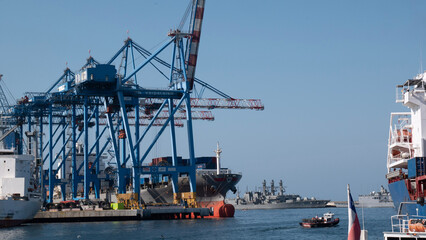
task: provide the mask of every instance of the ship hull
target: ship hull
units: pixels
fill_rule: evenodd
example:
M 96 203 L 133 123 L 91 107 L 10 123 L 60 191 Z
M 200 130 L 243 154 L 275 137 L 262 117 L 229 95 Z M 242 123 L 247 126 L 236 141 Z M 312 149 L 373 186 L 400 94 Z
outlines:
M 235 185 L 239 182 L 242 176 L 241 174 L 223 173 L 218 175 L 216 171 L 198 170 L 196 178 L 196 199 L 200 207 L 209 208 L 212 210 L 214 216 L 219 217 L 219 209 L 223 207 L 225 204 L 224 200 L 228 191 L 236 191 Z M 141 197 L 144 203 L 149 204 L 156 204 L 173 203 L 173 193 L 172 184 L 170 183 L 150 188 L 141 189 Z M 186 177 L 179 177 L 179 192 L 190 192 L 189 179 Z
M 408 213 L 409 215 L 422 215 L 422 216 L 426 215 L 426 206 L 422 206 L 419 204 L 417 204 L 415 200 L 411 200 L 406 184 L 405 180 L 399 180 L 401 181 L 396 181 L 388 184 L 389 188 L 394 205 L 395 209 L 399 209 L 401 202 L 408 202 L 413 204 L 404 204 L 403 206 L 402 213 L 404 214 Z M 418 214 L 417 213 L 418 210 Z
M 358 205 L 356 206 L 367 208 L 392 208 L 394 207 L 394 203 L 391 201 L 378 201 L 366 200 L 362 200 L 360 197 Z
M 339 220 L 338 218 L 330 222 L 302 222 L 298 223 L 301 224 L 299 225 L 305 228 L 313 228 L 328 227 L 332 227 L 337 226 L 338 222 L 339 224 Z
M 361 203 L 357 204 L 357 207 L 372 208 L 394 208 L 394 203 L 392 202 L 379 203 L 381 202 L 377 203 Z
M 13 200 L 12 197 L 4 200 L 0 200 L 0 227 L 9 227 L 16 226 L 29 221 L 32 220 L 35 215 L 39 210 L 41 206 L 41 201 L 33 199 L 34 200 Z
M 227 203 L 234 205 L 235 209 L 240 210 L 245 210 L 266 209 L 284 209 L 305 208 L 323 208 L 327 207 L 328 200 L 306 200 L 308 201 L 293 202 L 289 203 L 285 202 L 280 203 L 262 204 L 236 204 L 235 201 L 228 201 Z

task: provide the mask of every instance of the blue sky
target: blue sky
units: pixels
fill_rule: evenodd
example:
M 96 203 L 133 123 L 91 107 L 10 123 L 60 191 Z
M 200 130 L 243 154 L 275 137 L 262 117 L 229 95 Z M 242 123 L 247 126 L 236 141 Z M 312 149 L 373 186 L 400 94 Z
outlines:
M 213 110 L 216 120 L 212 122 L 194 122 L 196 156 L 212 155 L 218 140 L 223 148 L 223 165 L 244 174 L 239 186 L 241 191 L 259 186 L 262 180 L 283 179 L 289 193 L 343 201 L 346 197 L 346 184 L 351 183 L 353 195 L 363 194 L 385 185 L 387 143 L 390 112 L 405 110 L 395 102 L 395 86 L 422 71 L 422 56 L 425 56 L 425 1 L 300 1 L 207 0 L 202 32 L 196 76 L 236 98 L 260 98 L 266 106 L 263 112 L 239 110 Z M 46 91 L 62 73 L 66 66 L 75 71 L 83 65 L 91 49 L 91 55 L 101 62 L 109 60 L 128 36 L 147 49 L 152 50 L 167 39 L 167 32 L 178 25 L 187 6 L 188 0 L 106 1 L 0 1 L 0 70 L 8 87 L 17 99 L 27 91 Z M 152 157 L 169 154 L 169 140 L 166 134 L 152 153 Z M 180 155 L 188 156 L 182 142 Z

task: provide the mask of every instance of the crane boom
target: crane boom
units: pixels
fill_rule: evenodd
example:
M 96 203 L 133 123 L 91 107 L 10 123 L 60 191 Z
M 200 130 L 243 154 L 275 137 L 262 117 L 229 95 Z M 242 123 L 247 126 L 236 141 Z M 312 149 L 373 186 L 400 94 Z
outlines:
M 9 108 L 10 108 L 10 105 L 5 94 L 3 89 L 1 85 L 0 86 L 0 112 L 1 114 L 5 114 L 7 113 Z M 2 74 L 0 74 L 0 83 L 2 80 Z
M 225 109 L 243 109 L 260 110 L 264 110 L 264 106 L 260 99 L 234 99 L 212 98 L 191 98 L 190 100 L 191 108 L 203 108 L 212 109 L 216 108 Z M 144 107 L 150 107 L 154 108 L 162 103 L 163 99 L 151 98 L 147 98 L 144 102 Z M 175 106 L 178 103 L 176 99 L 174 102 Z
M 164 119 L 156 119 L 152 126 L 161 127 L 164 125 L 165 121 Z M 148 126 L 150 123 L 148 119 L 139 119 L 139 125 L 142 126 Z M 175 124 L 176 127 L 183 127 L 184 125 L 182 121 L 178 119 L 176 119 L 174 124 Z M 100 125 L 107 125 L 107 120 L 103 118 L 101 118 L 99 124 Z M 133 118 L 134 119 L 129 119 L 129 125 L 134 126 L 135 124 L 135 119 Z
M 194 82 L 195 71 L 196 67 L 198 52 L 201 33 L 201 30 L 204 12 L 205 0 L 193 0 L 192 19 L 191 17 L 190 30 L 191 38 L 188 47 L 189 50 L 186 53 L 185 59 L 187 66 L 187 79 L 189 83 L 190 89 L 192 90 Z

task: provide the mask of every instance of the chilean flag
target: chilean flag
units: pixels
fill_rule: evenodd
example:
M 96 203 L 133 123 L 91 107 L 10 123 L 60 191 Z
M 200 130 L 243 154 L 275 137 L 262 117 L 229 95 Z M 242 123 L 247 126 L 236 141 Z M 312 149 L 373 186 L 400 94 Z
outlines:
M 349 184 L 347 185 L 348 197 L 348 240 L 360 240 L 361 230 L 359 222 L 354 203 L 350 191 Z

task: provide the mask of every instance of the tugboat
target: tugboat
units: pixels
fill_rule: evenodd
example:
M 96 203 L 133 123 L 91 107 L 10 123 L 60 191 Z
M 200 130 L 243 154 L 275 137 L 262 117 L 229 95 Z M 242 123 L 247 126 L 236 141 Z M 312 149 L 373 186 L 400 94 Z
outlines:
M 329 212 L 324 214 L 322 215 L 324 216 L 320 217 L 317 216 L 310 219 L 302 219 L 302 222 L 299 223 L 302 227 L 307 228 L 327 227 L 331 227 L 336 226 L 339 222 L 339 218 L 334 218 L 334 213 Z

